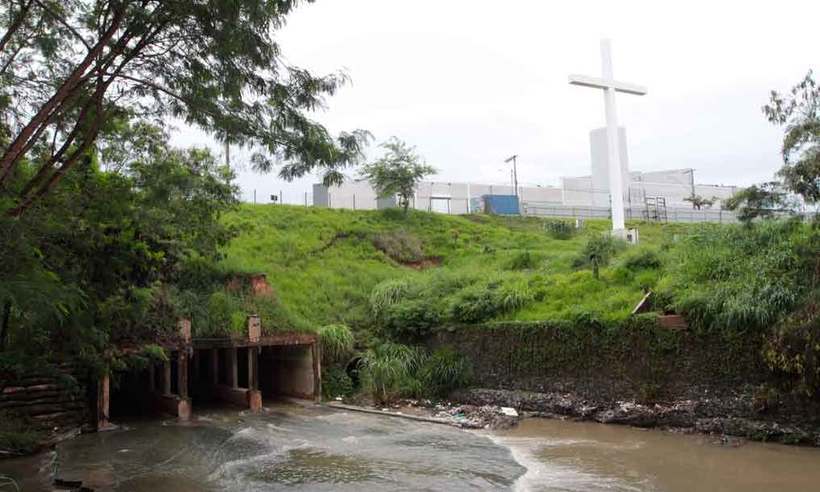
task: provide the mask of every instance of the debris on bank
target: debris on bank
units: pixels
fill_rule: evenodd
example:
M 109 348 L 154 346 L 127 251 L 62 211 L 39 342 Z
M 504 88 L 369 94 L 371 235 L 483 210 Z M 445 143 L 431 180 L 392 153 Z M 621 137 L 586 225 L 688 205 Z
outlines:
M 441 424 L 467 429 L 487 429 L 494 430 L 514 427 L 520 419 L 519 413 L 514 408 L 495 405 L 482 405 L 456 404 L 449 402 L 441 402 L 435 403 L 429 400 L 401 400 L 387 407 L 379 407 L 367 405 L 343 403 L 339 401 L 327 402 L 327 406 L 334 408 L 409 419 Z

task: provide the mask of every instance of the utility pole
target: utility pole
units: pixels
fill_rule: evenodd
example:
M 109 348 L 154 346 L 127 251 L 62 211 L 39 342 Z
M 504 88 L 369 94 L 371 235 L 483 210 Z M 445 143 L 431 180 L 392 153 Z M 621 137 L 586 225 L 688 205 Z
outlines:
M 695 169 L 691 168 L 689 169 L 691 180 L 691 193 L 692 197 L 696 196 L 696 190 L 694 176 L 694 170 Z
M 518 197 L 518 192 L 517 169 L 517 155 L 513 155 L 507 159 L 503 162 L 508 163 L 512 162 L 513 167 L 512 172 L 512 178 L 515 196 Z
M 224 143 L 225 161 L 226 166 L 230 167 L 230 147 L 228 139 L 227 140 L 227 136 Z

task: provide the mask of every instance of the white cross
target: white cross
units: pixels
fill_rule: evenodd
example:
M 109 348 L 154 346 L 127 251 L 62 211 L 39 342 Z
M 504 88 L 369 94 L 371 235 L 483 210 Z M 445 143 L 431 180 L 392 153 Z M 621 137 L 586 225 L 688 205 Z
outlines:
M 611 54 L 611 42 L 605 38 L 601 43 L 602 71 L 602 78 L 579 75 L 569 75 L 569 84 L 602 89 L 604 93 L 605 110 L 607 129 L 609 176 L 613 231 L 617 233 L 625 230 L 624 215 L 624 197 L 619 147 L 617 116 L 615 98 L 615 91 L 636 95 L 645 95 L 648 90 L 644 87 L 629 83 L 614 81 Z

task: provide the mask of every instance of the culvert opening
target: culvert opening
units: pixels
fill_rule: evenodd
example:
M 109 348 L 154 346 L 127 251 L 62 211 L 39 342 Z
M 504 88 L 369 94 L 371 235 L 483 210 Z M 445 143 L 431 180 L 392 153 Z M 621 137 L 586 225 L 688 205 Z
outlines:
M 264 399 L 273 400 L 291 397 L 305 399 L 313 399 L 316 393 L 316 379 L 314 369 L 313 350 L 312 345 L 304 344 L 297 345 L 275 345 L 262 347 L 259 357 L 259 388 Z
M 109 385 L 109 419 L 115 421 L 156 415 L 153 407 L 150 387 L 151 377 L 149 370 L 119 371 L 113 374 Z

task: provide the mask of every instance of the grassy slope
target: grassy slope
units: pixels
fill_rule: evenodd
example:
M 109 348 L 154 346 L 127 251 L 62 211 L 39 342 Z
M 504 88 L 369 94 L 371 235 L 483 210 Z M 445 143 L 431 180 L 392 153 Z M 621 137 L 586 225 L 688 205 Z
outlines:
M 619 274 L 614 266 L 602 270 L 601 280 L 594 280 L 590 271 L 572 269 L 572 261 L 579 253 L 589 234 L 602 234 L 608 227 L 608 221 L 588 221 L 584 233 L 567 240 L 552 239 L 544 231 L 542 220 L 533 218 L 513 218 L 486 216 L 451 216 L 413 211 L 406 218 L 392 211 L 358 211 L 264 205 L 245 205 L 225 218 L 227 222 L 239 228 L 241 234 L 227 247 L 224 265 L 227 269 L 266 273 L 278 297 L 292 315 L 313 326 L 336 322 L 359 326 L 369 324 L 368 299 L 373 287 L 383 280 L 404 277 L 423 278 L 447 272 L 467 273 L 490 277 L 508 269 L 511 261 L 519 252 L 529 251 L 538 259 L 536 268 L 515 273 L 544 295 L 515 312 L 504 315 L 505 319 L 535 320 L 565 318 L 578 309 L 595 312 L 608 319 L 624 319 L 641 296 L 641 285 L 657 279 L 657 272 L 649 271 L 640 276 Z M 374 247 L 371 241 L 374 234 L 402 230 L 421 238 L 426 255 L 442 257 L 441 267 L 418 271 L 396 263 Z M 665 240 L 690 227 L 682 224 L 644 224 L 640 225 L 641 244 L 659 246 Z

